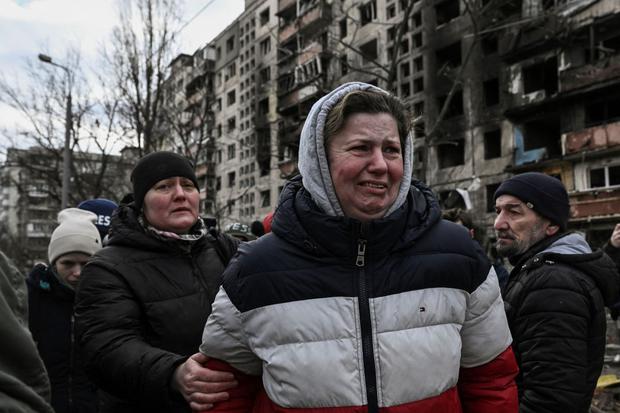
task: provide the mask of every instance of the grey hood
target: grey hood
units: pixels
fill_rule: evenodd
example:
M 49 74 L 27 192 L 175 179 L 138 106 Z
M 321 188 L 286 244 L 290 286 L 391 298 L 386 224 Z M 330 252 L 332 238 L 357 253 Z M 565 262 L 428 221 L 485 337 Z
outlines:
M 352 82 L 343 84 L 324 96 L 313 105 L 304 124 L 300 138 L 300 142 L 298 167 L 303 180 L 303 185 L 310 194 L 314 202 L 327 214 L 333 216 L 345 216 L 336 194 L 331 178 L 325 147 L 324 130 L 327 117 L 331 109 L 349 92 L 359 90 L 369 90 L 387 94 L 388 92 L 372 85 L 360 82 Z M 405 147 L 403 151 L 404 170 L 398 196 L 384 216 L 390 215 L 405 202 L 411 182 L 413 152 L 412 137 L 408 135 L 405 140 Z
M 540 252 L 540 254 L 545 254 L 550 253 L 567 255 L 570 254 L 587 254 L 592 253 L 591 248 L 583 236 L 577 233 L 571 233 L 561 238 L 560 238 L 547 247 L 544 251 Z

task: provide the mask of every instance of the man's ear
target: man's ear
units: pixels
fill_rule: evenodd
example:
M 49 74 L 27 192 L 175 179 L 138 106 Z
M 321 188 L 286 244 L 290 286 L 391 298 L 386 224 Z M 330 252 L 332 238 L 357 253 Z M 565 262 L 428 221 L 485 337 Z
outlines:
M 545 231 L 546 236 L 548 237 L 556 234 L 559 230 L 560 229 L 558 225 L 550 223 L 546 228 Z

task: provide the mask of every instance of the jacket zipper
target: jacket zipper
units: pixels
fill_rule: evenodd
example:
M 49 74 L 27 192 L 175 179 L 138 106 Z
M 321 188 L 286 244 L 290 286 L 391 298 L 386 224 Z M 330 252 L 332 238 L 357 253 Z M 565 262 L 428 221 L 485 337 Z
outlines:
M 370 284 L 370 277 L 366 270 L 366 251 L 367 241 L 365 237 L 366 224 L 361 224 L 357 245 L 357 255 L 355 265 L 359 268 L 358 289 L 358 299 L 359 305 L 362 346 L 368 408 L 368 413 L 379 413 L 377 392 L 376 373 L 374 361 L 373 338 L 372 326 L 370 312 L 369 292 Z

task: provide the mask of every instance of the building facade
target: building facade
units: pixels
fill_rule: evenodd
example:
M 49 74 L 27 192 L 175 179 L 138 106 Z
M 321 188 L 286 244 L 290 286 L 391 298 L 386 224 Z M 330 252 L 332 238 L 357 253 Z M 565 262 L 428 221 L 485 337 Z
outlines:
M 30 269 L 35 262 L 47 262 L 47 249 L 51 234 L 57 225 L 57 215 L 60 209 L 62 170 L 62 154 L 39 147 L 32 147 L 28 149 L 9 148 L 5 162 L 0 168 L 0 181 L 1 185 L 0 198 L 0 244 L 3 250 L 9 254 L 22 270 Z M 74 152 L 72 158 L 72 176 L 69 194 L 69 207 L 75 207 L 81 201 L 94 198 L 106 198 L 118 202 L 122 196 L 131 191 L 126 178 L 134 165 L 135 155 L 131 150 L 127 149 L 119 156 L 78 152 Z

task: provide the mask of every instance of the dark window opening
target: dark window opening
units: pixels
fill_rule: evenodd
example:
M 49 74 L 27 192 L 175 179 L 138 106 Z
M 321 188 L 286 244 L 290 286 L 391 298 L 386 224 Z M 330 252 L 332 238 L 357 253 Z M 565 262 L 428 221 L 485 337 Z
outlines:
M 409 51 L 409 43 L 408 39 L 403 39 L 401 42 L 401 47 L 400 51 L 403 55 L 408 53 Z
M 484 159 L 492 159 L 496 158 L 501 157 L 501 132 L 500 128 L 495 130 L 489 131 L 484 133 Z
M 271 194 L 270 190 L 260 191 L 260 197 L 261 201 L 260 205 L 262 208 L 271 206 L 270 205 L 270 202 Z
M 228 132 L 230 132 L 236 129 L 236 118 L 234 117 L 232 117 L 228 119 L 227 124 Z
M 558 91 L 557 57 L 553 57 L 543 62 L 523 68 L 523 78 L 524 92 L 526 94 L 541 90 L 545 90 L 546 96 L 549 97 Z
M 263 129 L 257 131 L 257 144 L 258 150 L 257 157 L 258 167 L 260 172 L 260 176 L 264 176 L 268 175 L 270 170 L 271 148 L 271 138 L 269 129 Z
M 415 59 L 414 60 L 414 70 L 415 72 L 419 72 L 423 70 L 424 67 L 423 62 L 423 58 L 424 57 L 420 56 Z
M 258 103 L 258 115 L 261 116 L 266 116 L 269 112 L 269 99 L 268 97 L 263 99 Z
M 230 51 L 234 50 L 234 36 L 231 36 L 226 42 L 226 48 L 227 52 L 232 52 Z
M 387 7 L 386 12 L 387 18 L 390 19 L 394 18 L 396 15 L 396 7 L 394 4 Z
M 423 46 L 423 41 L 422 34 L 423 33 L 419 32 L 413 35 L 413 47 L 415 48 L 419 48 Z
M 387 30 L 387 40 L 390 42 L 394 40 L 395 39 L 395 35 L 396 31 L 394 27 L 392 27 Z
M 376 1 L 372 1 L 359 7 L 361 25 L 363 26 L 373 21 L 376 17 Z
M 271 80 L 271 72 L 270 67 L 266 67 L 262 69 L 261 69 L 259 73 L 259 76 L 261 83 L 265 83 Z
M 347 57 L 348 56 L 344 55 L 340 57 L 340 63 L 341 75 L 343 76 L 347 74 L 349 69 Z
M 465 157 L 464 156 L 465 151 L 464 148 L 464 139 L 460 139 L 447 143 L 442 143 L 437 146 L 437 150 L 439 166 L 440 169 L 462 165 L 464 164 Z
M 405 82 L 400 85 L 400 95 L 402 98 L 406 98 L 410 96 L 411 94 L 411 89 L 410 84 L 409 82 Z
M 613 122 L 620 120 L 620 98 L 616 98 L 609 100 L 592 103 L 585 106 L 585 126 L 589 127 L 603 124 Z
M 233 90 L 227 93 L 227 105 L 229 106 L 235 103 L 236 101 L 236 92 L 237 91 Z
M 453 94 L 445 114 L 445 118 L 449 118 L 461 115 L 464 113 L 463 106 L 463 100 L 462 91 L 457 91 Z M 438 98 L 439 110 L 441 111 L 445 104 L 447 99 L 447 95 Z
M 585 61 L 587 64 L 610 57 L 620 52 L 620 35 L 616 35 L 618 36 L 610 37 L 605 39 L 597 38 L 601 36 L 596 36 L 593 48 L 588 47 L 584 49 L 585 55 Z
M 423 91 L 424 89 L 424 79 L 423 77 L 419 77 L 415 79 L 414 80 L 414 93 L 418 93 Z
M 447 0 L 440 3 L 435 6 L 437 25 L 441 25 L 448 22 L 453 19 L 460 15 L 459 4 L 459 0 Z
M 410 65 L 408 61 L 406 62 L 405 62 L 400 65 L 400 69 L 401 77 L 406 77 L 410 76 Z
M 444 66 L 457 67 L 461 65 L 461 46 L 460 42 L 457 42 L 436 51 L 437 65 L 438 68 L 442 68 Z
M 413 27 L 420 27 L 422 24 L 421 13 L 419 12 L 413 15 Z
M 524 149 L 525 151 L 542 148 L 547 148 L 547 154 L 550 156 L 559 156 L 561 153 L 561 148 L 560 144 L 561 140 L 560 123 L 559 115 L 555 114 L 541 119 L 530 121 L 524 125 Z
M 259 15 L 260 26 L 263 26 L 269 22 L 269 8 L 264 9 Z
M 374 39 L 360 46 L 360 50 L 362 54 L 363 59 L 365 63 L 375 60 L 378 58 L 377 49 L 377 41 L 378 40 Z
M 500 103 L 500 99 L 499 80 L 496 78 L 488 80 L 483 83 L 484 95 L 485 103 L 487 107 L 496 105 Z
M 236 172 L 233 171 L 228 173 L 228 187 L 231 188 L 235 186 L 236 176 Z
M 339 26 L 340 32 L 340 36 L 341 38 L 345 38 L 347 35 L 347 22 L 346 18 L 341 20 L 340 19 Z
M 600 188 L 607 187 L 616 186 L 620 185 L 620 164 L 615 166 L 608 166 L 600 168 L 590 169 L 590 188 Z
M 425 131 L 425 123 L 423 122 L 419 122 L 415 124 L 414 128 L 414 132 L 415 138 L 422 138 L 426 136 Z
M 494 212 L 495 210 L 495 202 L 494 195 L 496 191 L 499 187 L 501 183 L 493 183 L 495 184 L 490 184 L 485 186 L 486 200 L 486 212 Z

